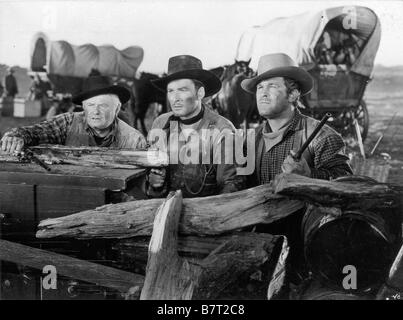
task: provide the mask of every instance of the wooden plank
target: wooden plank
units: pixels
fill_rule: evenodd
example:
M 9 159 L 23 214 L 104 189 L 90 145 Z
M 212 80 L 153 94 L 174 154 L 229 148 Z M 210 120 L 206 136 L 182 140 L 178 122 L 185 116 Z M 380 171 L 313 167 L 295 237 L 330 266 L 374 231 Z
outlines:
M 108 169 L 96 167 L 85 167 L 70 165 L 52 165 L 52 171 L 48 172 L 36 164 L 24 163 L 1 163 L 0 168 L 0 182 L 5 183 L 24 183 L 34 185 L 49 185 L 80 186 L 96 187 L 105 188 L 109 190 L 122 190 L 126 188 L 128 182 L 145 175 L 145 169 Z
M 270 184 L 256 187 L 237 192 L 207 197 L 183 199 L 183 214 L 180 222 L 179 233 L 189 235 L 215 235 L 236 230 L 240 228 L 262 223 L 270 223 L 292 214 L 304 205 L 300 202 L 282 196 L 273 194 Z M 113 204 L 63 217 L 41 221 L 37 234 L 37 238 L 50 238 L 59 236 L 81 238 L 127 238 L 137 236 L 151 236 L 153 223 L 157 208 L 163 203 L 164 199 L 149 199 Z
M 182 194 L 180 190 L 173 193 L 172 192 L 159 208 L 155 218 L 153 231 L 149 247 L 149 255 L 146 270 L 146 275 L 140 297 L 141 300 L 190 300 L 193 294 L 194 287 L 197 285 L 197 281 L 200 268 L 190 266 L 187 260 L 179 257 L 177 249 L 177 239 L 179 219 L 181 214 L 182 204 Z
M 54 218 L 77 212 L 94 208 L 105 204 L 105 188 L 74 187 L 66 186 L 55 186 L 37 185 L 37 210 L 38 220 L 50 218 Z
M 90 147 L 86 146 L 78 147 L 59 145 L 47 145 L 42 145 L 29 147 L 40 160 L 54 164 L 69 164 L 92 167 L 95 166 L 106 168 L 121 169 L 137 169 L 140 167 L 163 167 L 168 165 L 168 154 L 160 150 L 140 150 L 116 149 L 101 147 Z M 7 154 L 0 150 L 0 161 L 7 162 L 15 162 L 20 160 L 16 156 Z
M 45 265 L 55 265 L 57 273 L 65 276 L 117 290 L 126 294 L 132 287 L 141 287 L 144 281 L 144 277 L 140 275 L 124 271 L 83 260 L 77 259 L 47 251 L 34 248 L 0 239 L 0 260 L 4 260 L 37 269 L 41 271 Z
M 27 184 L 18 184 L 0 183 L 0 213 L 9 214 L 13 218 L 19 219 L 34 220 L 35 218 L 34 190 L 34 186 Z

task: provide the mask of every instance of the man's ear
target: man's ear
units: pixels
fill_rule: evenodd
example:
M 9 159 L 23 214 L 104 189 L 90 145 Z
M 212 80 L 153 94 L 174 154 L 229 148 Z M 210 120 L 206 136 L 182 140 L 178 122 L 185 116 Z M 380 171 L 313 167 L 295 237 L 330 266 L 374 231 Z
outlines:
M 294 89 L 288 96 L 288 101 L 292 103 L 296 101 L 300 96 L 300 92 L 296 89 Z
M 121 110 L 121 105 L 123 104 L 119 103 L 116 108 L 115 117 L 117 117 L 120 110 Z
M 200 87 L 197 92 L 197 95 L 200 100 L 202 100 L 205 96 L 205 89 L 204 87 Z

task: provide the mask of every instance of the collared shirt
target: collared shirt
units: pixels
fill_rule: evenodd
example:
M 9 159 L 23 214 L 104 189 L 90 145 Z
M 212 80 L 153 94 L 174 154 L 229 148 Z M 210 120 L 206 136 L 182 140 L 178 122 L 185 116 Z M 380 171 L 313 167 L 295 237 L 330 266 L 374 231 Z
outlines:
M 315 128 L 318 121 L 304 115 L 303 116 L 297 108 L 289 125 L 286 129 L 281 139 L 271 146 L 270 150 L 265 150 L 263 134 L 263 127 L 267 132 L 271 130 L 267 122 L 263 123 L 256 136 L 257 162 L 255 178 L 259 184 L 267 183 L 273 180 L 276 175 L 282 172 L 281 168 L 285 158 L 289 155 L 291 150 L 296 151 L 299 149 L 306 137 Z M 349 164 L 349 159 L 345 154 L 345 146 L 344 142 L 339 134 L 328 126 L 325 125 L 311 143 L 303 155 L 311 169 L 311 177 L 328 180 L 353 173 Z

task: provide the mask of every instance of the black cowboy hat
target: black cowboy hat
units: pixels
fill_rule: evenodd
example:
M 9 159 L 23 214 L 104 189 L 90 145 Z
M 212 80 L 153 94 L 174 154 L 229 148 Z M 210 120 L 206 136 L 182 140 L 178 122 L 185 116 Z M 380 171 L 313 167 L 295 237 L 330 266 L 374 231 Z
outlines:
M 205 89 L 205 97 L 210 96 L 218 92 L 221 88 L 221 81 L 213 73 L 202 68 L 202 62 L 198 59 L 190 55 L 178 55 L 170 58 L 168 64 L 168 75 L 165 77 L 156 80 L 152 80 L 153 85 L 159 89 L 166 92 L 167 87 L 168 83 L 174 80 L 183 79 L 189 79 L 196 80 L 202 83 Z
M 125 88 L 121 86 L 116 85 L 112 85 L 111 81 L 108 77 L 104 76 L 91 76 L 86 79 L 83 84 L 83 92 L 73 97 L 72 102 L 77 105 L 81 105 L 84 100 L 100 95 L 105 94 L 113 94 L 117 95 L 121 103 L 122 104 L 126 103 L 130 98 L 130 92 Z

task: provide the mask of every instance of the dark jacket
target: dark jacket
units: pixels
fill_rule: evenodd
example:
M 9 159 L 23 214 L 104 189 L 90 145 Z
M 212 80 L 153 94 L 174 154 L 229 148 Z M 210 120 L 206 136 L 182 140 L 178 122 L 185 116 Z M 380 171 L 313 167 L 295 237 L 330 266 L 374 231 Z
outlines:
M 203 152 L 208 152 L 203 149 L 203 136 L 202 132 L 212 132 L 215 128 L 219 133 L 226 132 L 232 134 L 236 130 L 231 122 L 207 108 L 205 108 L 203 117 L 195 130 L 199 139 L 199 148 L 197 148 L 199 161 L 195 164 L 184 164 L 179 160 L 175 164 L 172 155 L 172 148 L 169 142 L 167 150 L 170 157 L 170 164 L 167 171 L 167 177 L 163 188 L 156 190 L 146 183 L 146 193 L 151 197 L 162 197 L 172 190 L 181 189 L 184 197 L 199 197 L 237 191 L 241 189 L 241 183 L 243 181 L 236 176 L 236 164 L 224 164 L 224 155 L 226 148 L 230 146 L 225 143 L 225 138 L 219 141 L 216 138 L 213 143 L 208 144 L 210 149 L 210 160 L 205 163 L 202 162 L 203 156 Z M 154 122 L 149 137 L 149 143 L 154 146 L 156 142 L 152 140 L 153 129 L 161 129 L 166 133 L 167 141 L 181 132 L 180 125 L 177 120 L 171 121 L 174 113 L 170 112 L 158 117 Z M 214 164 L 212 157 L 214 154 L 214 148 L 216 153 L 221 153 L 222 164 Z M 177 148 L 181 151 L 185 144 L 190 147 L 190 143 L 184 142 Z M 232 146 L 230 151 L 234 152 Z

